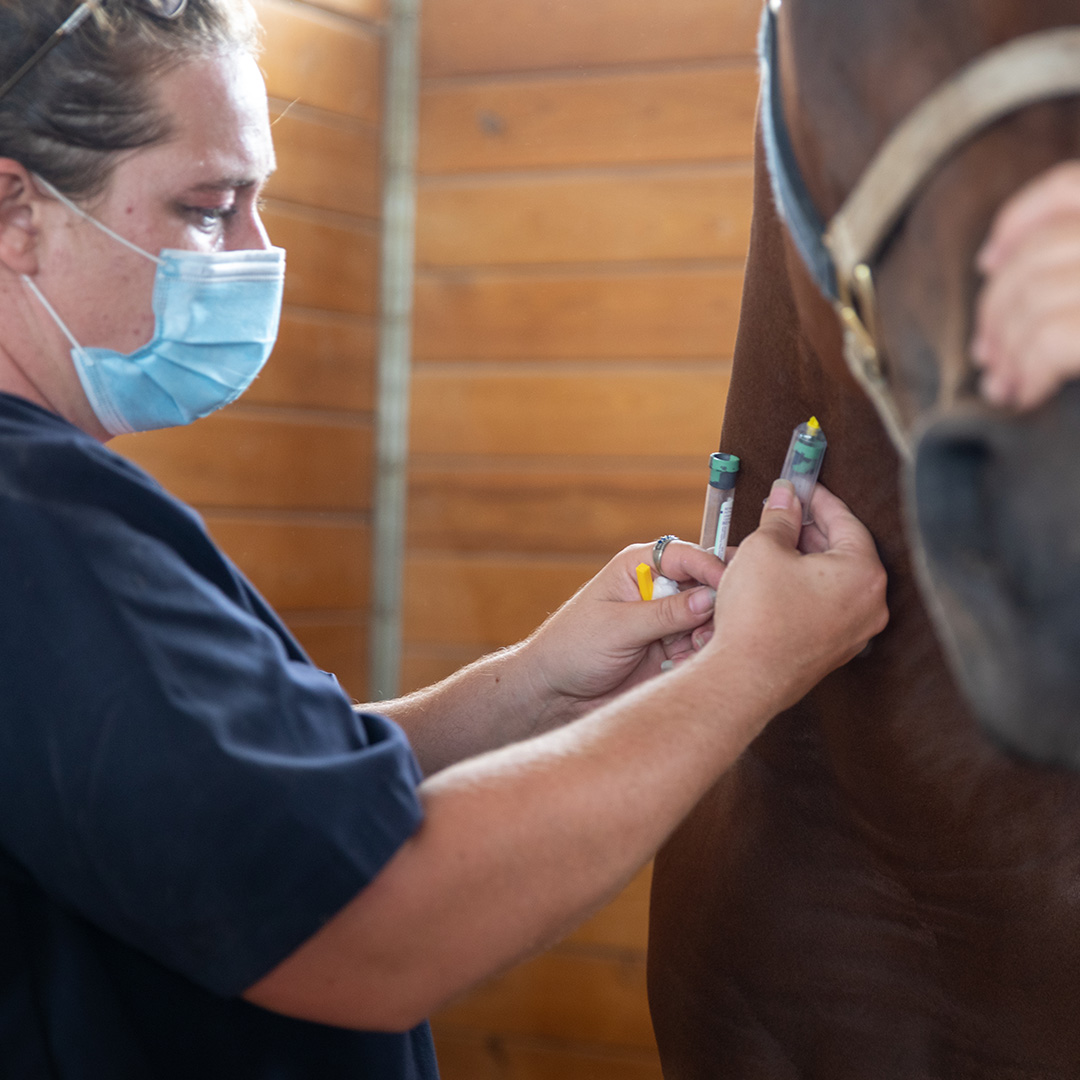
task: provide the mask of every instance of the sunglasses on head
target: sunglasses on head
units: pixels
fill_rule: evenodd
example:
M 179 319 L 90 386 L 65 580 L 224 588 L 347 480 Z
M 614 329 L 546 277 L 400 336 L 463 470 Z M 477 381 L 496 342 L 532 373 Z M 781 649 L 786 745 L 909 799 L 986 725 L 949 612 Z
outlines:
M 32 69 L 57 45 L 66 37 L 70 35 L 95 11 L 103 7 L 107 0 L 83 0 L 49 37 L 0 88 L 0 99 L 7 95 L 19 82 Z M 125 0 L 136 4 L 150 14 L 159 18 L 171 20 L 181 16 L 186 6 L 188 0 Z

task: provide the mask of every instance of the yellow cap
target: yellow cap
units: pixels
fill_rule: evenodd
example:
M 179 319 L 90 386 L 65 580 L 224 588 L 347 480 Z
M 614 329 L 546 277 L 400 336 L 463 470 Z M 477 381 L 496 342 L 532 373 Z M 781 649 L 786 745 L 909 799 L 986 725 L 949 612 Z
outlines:
M 812 416 L 808 422 L 807 427 L 812 431 L 816 431 L 820 430 L 820 425 L 816 417 Z
M 653 589 L 653 581 L 651 569 L 646 563 L 641 563 L 636 568 L 636 574 L 639 590 L 642 600 L 649 601 L 652 599 Z

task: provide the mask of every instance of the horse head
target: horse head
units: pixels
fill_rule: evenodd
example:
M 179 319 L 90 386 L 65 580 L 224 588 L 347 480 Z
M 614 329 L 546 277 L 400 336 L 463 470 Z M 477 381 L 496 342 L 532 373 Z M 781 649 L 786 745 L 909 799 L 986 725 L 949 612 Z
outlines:
M 890 625 L 866 653 L 838 670 L 767 727 L 656 856 L 650 919 L 649 997 L 666 1077 L 705 1080 L 716 1076 L 846 1080 L 934 1076 L 1059 1080 L 1078 1076 L 1080 1033 L 1072 1017 L 1080 990 L 1080 842 L 1080 774 L 1032 766 L 1032 760 L 1080 765 L 1080 649 L 1080 582 L 1074 550 L 1080 492 L 1068 457 L 1080 425 L 1080 387 L 1067 387 L 1038 411 L 1019 416 L 982 404 L 967 353 L 978 280 L 973 261 L 999 205 L 1029 178 L 1080 149 L 1080 96 L 1057 97 L 1012 108 L 969 129 L 970 109 L 1005 91 L 996 63 L 1026 55 L 1025 77 L 1038 84 L 1047 54 L 1027 51 L 1033 36 L 1074 23 L 1079 0 L 772 0 L 762 37 L 766 73 L 759 119 L 753 227 L 722 443 L 743 462 L 732 529 L 738 539 L 753 527 L 794 425 L 815 412 L 830 438 L 822 478 L 870 527 L 889 574 Z M 906 125 L 921 108 L 973 69 L 979 92 L 920 131 Z M 1063 83 L 1080 75 L 1080 64 L 1065 57 Z M 983 729 L 1022 753 L 1002 754 Z M 900 159 L 880 155 L 902 138 Z
M 1031 760 L 1080 768 L 1080 468 L 1080 384 L 1068 384 L 1046 405 L 1022 416 L 983 403 L 968 352 L 979 281 L 974 261 L 997 207 L 1019 186 L 1057 161 L 1080 154 L 1080 32 L 1077 0 L 908 0 L 854 5 L 848 0 L 774 0 L 766 12 L 762 40 L 764 72 L 761 124 L 777 203 L 788 227 L 789 268 L 799 323 L 832 379 L 860 382 L 899 452 L 906 527 L 922 592 L 959 686 L 986 732 Z

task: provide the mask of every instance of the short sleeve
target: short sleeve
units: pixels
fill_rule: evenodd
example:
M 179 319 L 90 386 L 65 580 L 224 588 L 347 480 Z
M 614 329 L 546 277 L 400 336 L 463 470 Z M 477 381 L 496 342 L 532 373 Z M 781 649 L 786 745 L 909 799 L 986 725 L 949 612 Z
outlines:
M 421 823 L 418 768 L 404 734 L 386 717 L 356 713 L 334 680 L 310 664 L 252 604 L 244 604 L 201 573 L 167 540 L 134 527 L 114 510 L 6 500 L 0 527 L 0 689 L 0 843 L 52 896 L 107 932 L 215 993 L 232 996 L 249 987 L 307 939 L 374 878 Z

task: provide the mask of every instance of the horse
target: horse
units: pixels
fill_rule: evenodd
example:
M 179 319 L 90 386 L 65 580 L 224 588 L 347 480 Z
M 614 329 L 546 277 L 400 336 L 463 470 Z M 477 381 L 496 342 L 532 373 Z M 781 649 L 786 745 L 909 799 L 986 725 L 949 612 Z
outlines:
M 772 0 L 762 44 L 766 80 L 759 109 L 754 212 L 742 311 L 720 448 L 743 459 L 732 536 L 751 530 L 794 426 L 814 413 L 830 440 L 821 480 L 846 500 L 872 532 L 889 575 L 890 626 L 868 649 L 770 724 L 656 856 L 650 912 L 649 1002 L 667 1080 L 968 1080 L 1074 1080 L 1080 1073 L 1080 739 L 1080 570 L 1076 439 L 1080 429 L 1080 387 L 1068 384 L 1044 407 L 1021 417 L 981 404 L 967 350 L 979 282 L 974 258 L 999 205 L 1032 176 L 1080 151 L 1080 97 L 1068 90 L 1004 109 L 941 150 L 881 223 L 861 274 L 829 281 L 840 261 L 827 241 L 827 266 L 805 234 L 841 217 L 875 156 L 939 89 L 981 61 L 1080 21 L 1079 0 Z

